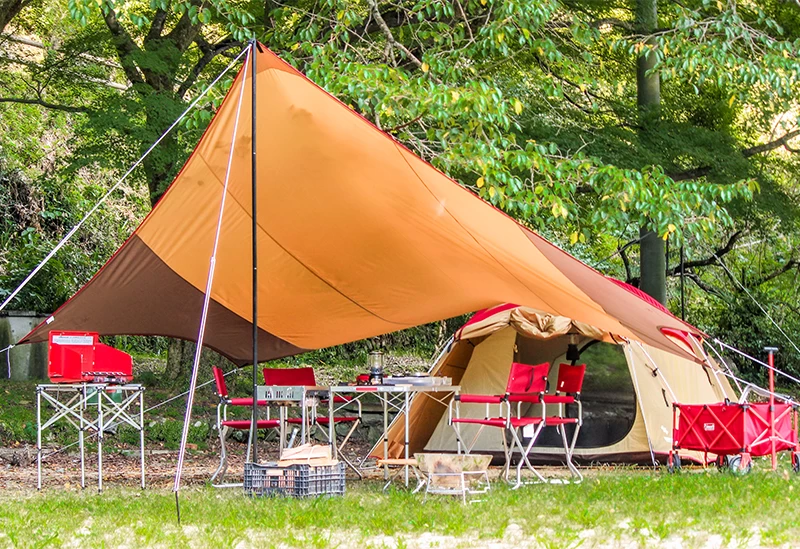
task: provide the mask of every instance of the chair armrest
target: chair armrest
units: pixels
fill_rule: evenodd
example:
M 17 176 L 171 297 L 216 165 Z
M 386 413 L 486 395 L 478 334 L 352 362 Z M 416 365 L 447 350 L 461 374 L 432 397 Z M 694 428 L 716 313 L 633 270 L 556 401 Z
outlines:
M 516 403 L 532 403 L 537 404 L 542 402 L 542 397 L 538 394 L 509 394 L 507 398 L 509 402 Z
M 572 404 L 576 402 L 575 397 L 568 395 L 545 395 L 542 400 L 547 404 Z
M 499 404 L 503 403 L 505 399 L 505 395 L 489 395 L 467 394 L 454 395 L 454 400 L 466 403 L 493 404 Z

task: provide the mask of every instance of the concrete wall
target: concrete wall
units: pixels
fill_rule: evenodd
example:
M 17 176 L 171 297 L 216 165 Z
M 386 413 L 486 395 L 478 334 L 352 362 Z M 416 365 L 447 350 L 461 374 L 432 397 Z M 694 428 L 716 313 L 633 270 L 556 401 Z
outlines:
M 47 378 L 47 343 L 18 345 L 9 351 L 0 352 L 0 378 L 10 378 L 14 380 L 31 380 Z M 14 311 L 9 312 L 3 311 L 0 315 L 0 351 L 23 337 L 47 317 L 34 312 Z

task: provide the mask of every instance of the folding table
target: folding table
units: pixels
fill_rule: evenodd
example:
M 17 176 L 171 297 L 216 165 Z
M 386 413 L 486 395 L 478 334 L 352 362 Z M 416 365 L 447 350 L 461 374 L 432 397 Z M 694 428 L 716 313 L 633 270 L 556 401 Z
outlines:
M 85 455 L 84 432 L 93 431 L 97 434 L 98 454 L 98 491 L 102 491 L 103 472 L 102 465 L 102 454 L 104 433 L 117 423 L 127 424 L 139 432 L 140 450 L 141 487 L 145 489 L 144 443 L 144 412 L 143 395 L 145 387 L 139 384 L 118 385 L 105 383 L 82 383 L 78 384 L 42 384 L 37 386 L 37 488 L 41 490 L 42 480 L 42 433 L 58 421 L 63 419 L 77 430 L 81 464 L 81 487 L 85 489 Z M 50 405 L 53 414 L 43 422 L 43 402 Z M 138 402 L 138 413 L 135 411 Z
M 395 411 L 398 418 L 402 413 L 404 424 L 404 459 L 409 461 L 409 424 L 408 413 L 414 398 L 418 395 L 423 395 L 436 401 L 446 407 L 450 396 L 460 393 L 460 386 L 454 385 L 422 385 L 402 384 L 386 385 L 355 385 L 331 386 L 329 399 L 333 404 L 336 394 L 351 396 L 348 400 L 337 407 L 332 404 L 329 408 L 331 437 L 334 435 L 333 415 L 341 409 L 357 400 L 361 399 L 367 395 L 373 395 L 381 401 L 383 408 L 383 460 L 388 460 L 388 431 L 390 426 L 388 418 L 390 410 Z M 409 486 L 409 465 L 403 465 L 405 486 Z M 388 480 L 388 466 L 384 465 L 384 479 Z M 333 448 L 334 456 L 337 450 Z

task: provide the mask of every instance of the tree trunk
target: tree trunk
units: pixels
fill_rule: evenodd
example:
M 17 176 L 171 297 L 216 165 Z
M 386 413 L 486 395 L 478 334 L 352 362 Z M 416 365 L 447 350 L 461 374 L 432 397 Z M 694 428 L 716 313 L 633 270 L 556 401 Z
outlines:
M 168 347 L 167 362 L 165 372 L 165 376 L 168 382 L 172 385 L 178 385 L 188 378 L 192 367 L 196 343 L 179 339 L 171 339 Z
M 637 60 L 637 101 L 639 112 L 640 140 L 643 145 L 649 142 L 648 135 L 658 131 L 658 124 L 660 116 L 660 79 L 658 74 L 647 74 L 655 65 L 655 55 L 648 55 L 649 50 L 644 47 Z M 648 227 L 640 227 L 640 289 L 662 303 L 666 304 L 666 274 L 665 243 L 663 239 Z M 657 0 L 637 0 L 636 23 L 637 32 L 648 35 L 657 29 Z
M 2 33 L 10 21 L 25 7 L 30 4 L 30 0 L 0 0 L 0 33 Z

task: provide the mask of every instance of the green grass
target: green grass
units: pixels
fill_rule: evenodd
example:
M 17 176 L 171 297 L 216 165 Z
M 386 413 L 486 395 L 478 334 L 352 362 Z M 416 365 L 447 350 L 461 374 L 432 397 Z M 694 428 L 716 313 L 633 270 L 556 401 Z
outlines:
M 513 491 L 498 481 L 483 501 L 465 506 L 455 499 L 433 495 L 423 504 L 423 496 L 396 489 L 384 494 L 376 482 L 349 482 L 346 497 L 306 500 L 245 498 L 238 490 L 186 489 L 181 494 L 182 525 L 176 525 L 173 493 L 165 490 L 110 489 L 103 494 L 50 490 L 38 493 L 0 494 L 0 546 L 43 547 L 67 545 L 89 547 L 126 545 L 130 547 L 233 547 L 237 545 L 267 547 L 313 547 L 414 546 L 419 535 L 428 532 L 441 547 L 482 546 L 493 540 L 504 540 L 509 546 L 538 544 L 544 547 L 576 547 L 616 540 L 621 546 L 650 545 L 672 538 L 680 538 L 686 546 L 703 545 L 711 535 L 720 536 L 725 543 L 745 544 L 756 535 L 763 546 L 793 543 L 800 533 L 794 505 L 800 493 L 800 477 L 756 471 L 744 477 L 713 471 L 671 475 L 623 469 L 599 474 L 578 485 L 532 485 Z M 509 531 L 518 537 L 509 541 Z

